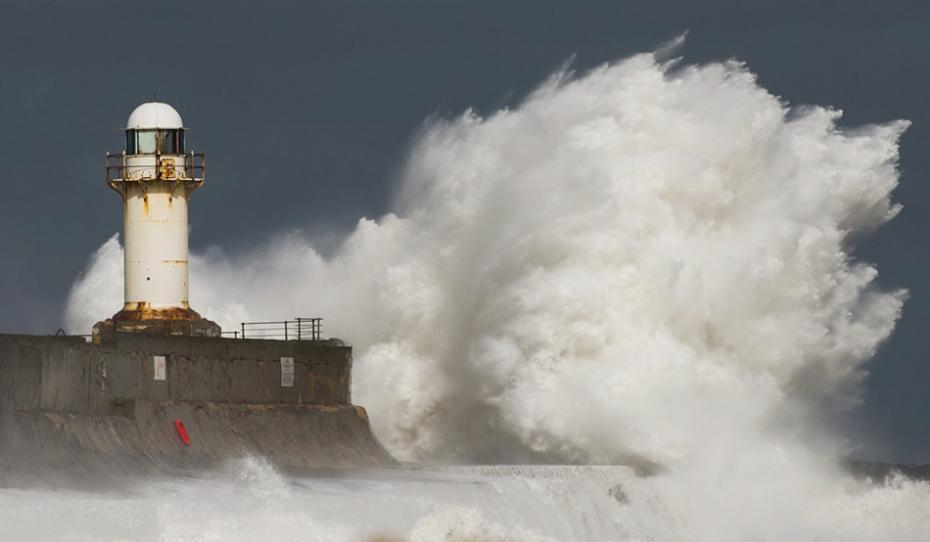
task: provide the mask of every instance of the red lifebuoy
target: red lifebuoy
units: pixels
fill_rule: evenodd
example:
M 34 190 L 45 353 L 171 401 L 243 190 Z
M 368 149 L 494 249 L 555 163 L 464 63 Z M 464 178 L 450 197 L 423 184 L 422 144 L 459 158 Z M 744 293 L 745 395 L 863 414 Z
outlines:
M 189 446 L 191 445 L 191 439 L 188 433 L 184 424 L 181 420 L 177 419 L 174 422 L 176 430 L 180 438 L 184 445 Z

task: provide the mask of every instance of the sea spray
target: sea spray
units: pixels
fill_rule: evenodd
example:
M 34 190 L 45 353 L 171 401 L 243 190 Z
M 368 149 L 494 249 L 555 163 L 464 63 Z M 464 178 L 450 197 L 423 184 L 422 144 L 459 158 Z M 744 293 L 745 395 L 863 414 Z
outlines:
M 843 533 L 842 539 L 872 539 L 865 530 L 838 530 L 824 509 L 884 491 L 930 503 L 925 485 L 901 482 L 899 488 L 851 486 L 835 464 L 848 445 L 823 420 L 857 403 L 867 361 L 892 331 L 907 293 L 875 288 L 876 268 L 853 257 L 853 243 L 898 213 L 889 196 L 897 183 L 897 142 L 907 122 L 841 129 L 839 111 L 819 107 L 793 107 L 760 87 L 753 74 L 737 61 L 691 66 L 643 54 L 578 75 L 559 71 L 515 108 L 483 117 L 471 112 L 425 125 L 402 173 L 393 213 L 376 220 L 362 219 L 333 256 L 324 259 L 299 233 L 286 234 L 247 254 L 225 255 L 217 250 L 192 256 L 192 296 L 202 313 L 231 329 L 244 320 L 311 314 L 325 316 L 326 331 L 355 345 L 354 399 L 368 408 L 380 440 L 400 459 L 440 462 L 548 462 L 628 464 L 652 476 L 636 495 L 665 503 L 694 539 L 801 539 Z M 67 327 L 85 332 L 101 313 L 88 311 L 82 298 L 119 306 L 118 240 L 108 240 L 73 288 Z M 897 539 L 920 539 L 930 520 L 913 503 L 903 508 Z M 871 510 L 886 513 L 880 498 Z
M 242 320 L 309 312 L 325 315 L 328 330 L 356 345 L 356 393 L 371 406 L 382 438 L 405 458 L 471 459 L 474 454 L 540 452 L 563 460 L 609 462 L 628 451 L 667 462 L 679 454 L 692 416 L 706 423 L 745 415 L 756 428 L 778 403 L 816 401 L 831 407 L 854 405 L 864 363 L 893 328 L 904 294 L 871 289 L 876 269 L 851 259 L 849 242 L 895 215 L 889 196 L 896 183 L 897 138 L 906 125 L 903 121 L 844 133 L 835 126 L 840 113 L 815 107 L 795 112 L 756 84 L 754 76 L 738 63 L 676 67 L 644 54 L 576 77 L 560 72 L 513 110 L 482 119 L 471 113 L 427 127 L 411 155 L 394 213 L 374 222 L 364 218 L 336 255 L 326 261 L 296 235 L 284 236 L 251 254 L 228 258 L 214 252 L 194 258 L 193 292 L 204 312 L 230 328 Z M 86 331 L 107 302 L 118 308 L 119 248 L 115 238 L 103 246 L 73 292 L 68 311 L 69 328 Z M 499 450 L 502 439 L 516 450 Z

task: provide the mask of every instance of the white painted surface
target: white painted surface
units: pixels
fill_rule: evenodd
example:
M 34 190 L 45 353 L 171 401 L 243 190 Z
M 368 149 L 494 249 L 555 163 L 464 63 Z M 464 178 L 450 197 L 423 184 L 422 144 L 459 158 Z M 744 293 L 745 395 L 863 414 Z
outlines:
M 126 166 L 125 175 L 127 180 L 140 180 L 155 179 L 156 175 L 156 161 L 160 158 L 162 162 L 162 177 L 165 178 L 167 173 L 171 173 L 173 168 L 174 178 L 183 178 L 187 155 L 182 154 L 176 155 L 161 154 L 158 158 L 153 154 L 140 154 L 126 156 Z M 170 163 L 173 167 L 165 168 Z
M 153 357 L 154 365 L 154 381 L 166 381 L 166 356 L 157 355 Z
M 294 357 L 280 357 L 281 375 L 281 387 L 294 387 Z
M 124 230 L 125 234 L 124 269 L 124 309 L 137 311 L 141 303 L 147 303 L 151 309 L 188 308 L 188 260 L 189 256 L 188 235 L 188 194 L 184 183 L 158 182 L 148 183 L 128 183 L 124 203 Z
M 167 104 L 159 102 L 148 102 L 140 105 L 132 111 L 129 117 L 126 128 L 129 129 L 145 129 L 154 128 L 175 129 L 183 127 L 183 123 L 180 115 L 173 107 Z

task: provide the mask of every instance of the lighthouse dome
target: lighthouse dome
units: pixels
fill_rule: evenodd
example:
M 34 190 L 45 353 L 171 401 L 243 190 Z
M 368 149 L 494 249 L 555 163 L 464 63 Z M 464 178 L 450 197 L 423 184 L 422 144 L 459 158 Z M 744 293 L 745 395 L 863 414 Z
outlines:
M 133 110 L 128 119 L 126 129 L 128 130 L 145 129 L 182 129 L 183 125 L 181 117 L 177 111 L 171 106 L 167 104 L 159 102 L 148 102 L 140 105 Z

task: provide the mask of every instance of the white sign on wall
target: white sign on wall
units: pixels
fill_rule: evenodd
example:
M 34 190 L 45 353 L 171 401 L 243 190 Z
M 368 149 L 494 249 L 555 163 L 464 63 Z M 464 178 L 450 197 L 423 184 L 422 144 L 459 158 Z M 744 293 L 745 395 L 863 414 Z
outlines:
M 280 357 L 281 375 L 281 387 L 294 387 L 294 357 Z
M 161 355 L 157 355 L 153 357 L 154 363 L 154 380 L 159 381 L 166 381 L 166 357 Z

